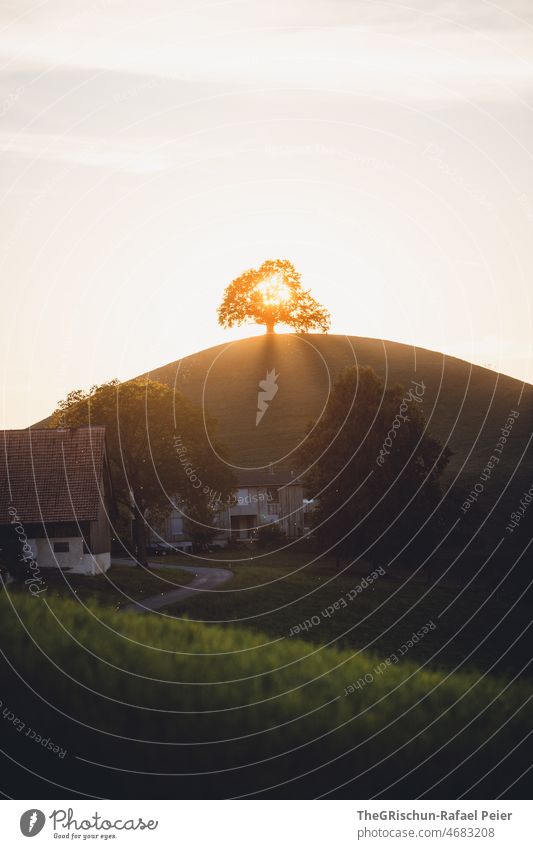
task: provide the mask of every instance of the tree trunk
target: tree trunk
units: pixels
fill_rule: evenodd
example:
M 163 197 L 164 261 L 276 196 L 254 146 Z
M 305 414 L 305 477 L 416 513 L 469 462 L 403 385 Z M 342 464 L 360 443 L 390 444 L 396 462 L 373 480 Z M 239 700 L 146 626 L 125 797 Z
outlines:
M 135 545 L 135 551 L 138 566 L 147 567 L 148 565 L 146 548 L 147 544 L 146 522 L 143 513 L 135 502 L 133 509 L 134 513 L 133 526 L 133 533 Z
M 267 321 L 266 326 L 266 334 L 275 333 L 275 325 L 273 321 Z

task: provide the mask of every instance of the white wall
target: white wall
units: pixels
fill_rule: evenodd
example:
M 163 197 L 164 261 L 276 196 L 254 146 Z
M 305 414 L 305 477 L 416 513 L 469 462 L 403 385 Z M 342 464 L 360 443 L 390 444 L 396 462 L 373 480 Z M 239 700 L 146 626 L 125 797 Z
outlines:
M 39 568 L 63 568 L 74 574 L 81 574 L 94 575 L 108 570 L 111 564 L 109 552 L 94 555 L 83 553 L 83 540 L 79 537 L 29 540 L 30 544 Z M 53 552 L 54 542 L 69 543 L 69 552 Z

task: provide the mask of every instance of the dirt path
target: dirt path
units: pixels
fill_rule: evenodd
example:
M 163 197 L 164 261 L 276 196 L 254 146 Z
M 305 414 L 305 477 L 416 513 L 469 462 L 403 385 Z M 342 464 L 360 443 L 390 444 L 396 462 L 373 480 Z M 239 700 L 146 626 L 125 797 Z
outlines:
M 181 569 L 195 575 L 192 581 L 184 587 L 180 587 L 121 607 L 121 611 L 144 613 L 157 610 L 165 606 L 181 601 L 199 592 L 210 591 L 225 583 L 233 577 L 233 573 L 227 569 L 219 567 L 186 566 L 182 565 L 177 566 L 151 562 L 149 566 L 156 569 Z M 131 565 L 133 569 L 136 565 L 130 561 L 119 559 L 113 561 L 122 565 Z

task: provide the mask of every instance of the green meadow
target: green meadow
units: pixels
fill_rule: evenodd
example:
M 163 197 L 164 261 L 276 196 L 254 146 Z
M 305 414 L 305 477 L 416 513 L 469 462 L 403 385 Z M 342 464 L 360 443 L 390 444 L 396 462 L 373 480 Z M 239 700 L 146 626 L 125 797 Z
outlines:
M 282 637 L 244 625 L 210 625 L 151 614 L 141 616 L 45 593 L 37 598 L 22 593 L 4 594 L 0 603 L 0 643 L 9 665 L 18 672 L 4 682 L 2 706 L 68 750 L 65 760 L 55 760 L 3 721 L 6 752 L 17 753 L 12 776 L 30 795 L 36 775 L 45 774 L 52 794 L 61 786 L 80 796 L 192 798 L 238 796 L 316 797 L 328 792 L 338 796 L 369 798 L 378 792 L 384 797 L 494 797 L 515 781 L 513 796 L 524 794 L 529 757 L 525 739 L 531 728 L 532 682 L 475 670 L 454 672 L 428 663 L 414 651 L 378 672 L 385 655 L 374 646 L 364 649 L 325 647 L 310 639 Z M 31 775 L 23 766 L 32 762 Z M 438 628 L 425 638 L 434 639 Z
M 409 658 L 446 671 L 480 670 L 509 676 L 533 674 L 528 662 L 531 656 L 529 632 L 531 609 L 521 589 L 504 582 L 499 589 L 477 583 L 470 588 L 445 579 L 429 584 L 425 576 L 404 574 L 393 568 L 386 569 L 373 580 L 366 581 L 376 570 L 372 565 L 362 563 L 336 571 L 333 557 L 317 557 L 307 552 L 295 552 L 289 549 L 278 553 L 255 550 L 250 557 L 242 551 L 221 555 L 213 564 L 230 568 L 234 578 L 216 592 L 196 595 L 180 605 L 169 605 L 161 610 L 169 616 L 185 616 L 199 622 L 231 625 L 265 633 L 271 637 L 293 639 L 295 635 L 315 644 L 355 650 L 372 651 L 384 659 L 396 652 L 413 633 L 430 621 L 436 624 L 409 653 Z

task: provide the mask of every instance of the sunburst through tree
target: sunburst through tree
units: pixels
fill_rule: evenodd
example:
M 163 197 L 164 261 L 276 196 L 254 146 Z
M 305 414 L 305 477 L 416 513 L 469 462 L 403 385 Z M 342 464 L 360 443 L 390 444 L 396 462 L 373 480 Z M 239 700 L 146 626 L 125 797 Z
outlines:
M 276 259 L 266 261 L 257 269 L 249 269 L 233 280 L 225 289 L 223 300 L 218 310 L 219 324 L 228 328 L 248 321 L 266 326 L 267 333 L 274 333 L 276 324 L 284 324 L 301 333 L 318 330 L 326 333 L 330 326 L 330 315 L 301 284 L 300 275 L 289 260 Z

